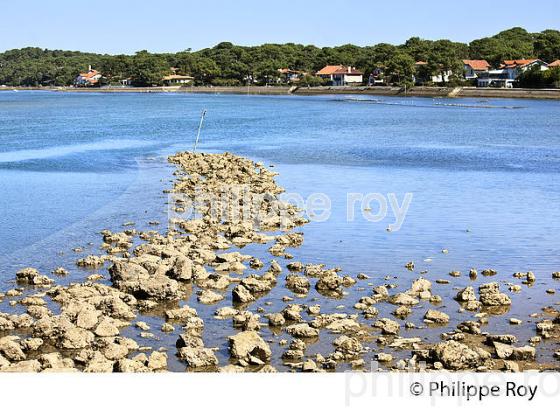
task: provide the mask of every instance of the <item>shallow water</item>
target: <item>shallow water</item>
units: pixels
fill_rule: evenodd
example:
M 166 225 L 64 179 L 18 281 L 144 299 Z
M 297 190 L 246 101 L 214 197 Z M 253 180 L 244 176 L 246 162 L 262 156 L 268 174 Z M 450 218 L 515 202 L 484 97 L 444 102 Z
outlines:
M 167 207 L 162 188 L 169 187 L 172 170 L 165 162 L 165 155 L 192 147 L 201 109 L 208 109 L 200 149 L 210 151 L 228 151 L 275 165 L 279 184 L 306 197 L 315 192 L 327 193 L 332 202 L 332 216 L 325 222 L 305 225 L 305 244 L 292 252 L 297 260 L 342 267 L 345 273 L 365 272 L 373 278 L 368 283 L 381 284 L 386 275 L 396 276 L 392 282 L 407 284 L 424 269 L 432 282 L 438 278 L 452 279 L 452 285 L 435 285 L 435 293 L 445 298 L 441 308 L 450 314 L 460 307 L 452 299 L 457 287 L 468 284 L 468 268 L 494 268 L 500 273 L 491 279 L 479 278 L 475 284 L 498 279 L 506 292 L 505 283 L 521 283 L 512 277 L 513 272 L 533 270 L 538 278 L 534 287 L 512 295 L 513 304 L 508 314 L 491 317 L 488 330 L 517 334 L 522 342 L 534 335 L 534 325 L 510 326 L 507 318 L 514 316 L 529 322 L 528 315 L 558 302 L 558 296 L 544 293 L 549 287 L 560 291 L 559 282 L 551 279 L 551 272 L 560 270 L 558 251 L 560 247 L 560 101 L 401 98 L 387 97 L 331 97 L 159 94 L 86 94 L 0 91 L 0 291 L 12 287 L 15 270 L 28 265 L 47 272 L 62 264 L 72 271 L 61 283 L 79 280 L 92 272 L 76 269 L 72 264 L 80 255 L 71 250 L 82 246 L 86 252 L 98 252 L 100 229 L 121 230 L 123 222 L 134 221 L 138 229 L 154 229 L 147 221 L 165 221 Z M 346 219 L 346 193 L 396 193 L 399 203 L 406 192 L 414 195 L 402 229 L 388 233 L 385 228 L 395 220 L 391 214 L 379 223 L 366 222 L 360 214 L 351 224 Z M 205 344 L 218 347 L 221 365 L 227 362 L 226 336 L 232 333 L 230 323 L 210 318 L 217 307 L 229 305 L 227 299 L 214 306 L 199 305 L 193 296 L 187 303 L 196 307 L 206 323 Z M 285 306 L 279 298 L 292 293 L 280 286 L 251 306 L 251 311 L 271 300 L 276 311 Z M 159 334 L 160 317 L 142 318 L 151 323 L 159 342 L 142 342 L 173 347 L 177 336 Z M 456 313 L 448 325 L 421 335 L 437 341 L 439 333 L 473 316 L 469 313 Z M 323 304 L 323 312 L 334 312 L 340 303 L 350 308 L 359 297 L 351 287 L 349 297 Z M 270 260 L 265 250 L 247 247 L 242 251 Z M 307 352 L 320 351 L 330 340 L 324 337 Z M 418 323 L 425 309 L 419 308 L 407 320 Z M 417 264 L 413 274 L 402 267 L 410 259 Z M 463 276 L 455 279 L 448 277 L 449 270 L 462 270 Z M 317 294 L 313 289 L 302 303 L 310 303 Z M 264 329 L 265 339 L 283 338 Z M 123 333 L 136 337 L 140 331 L 131 327 Z M 542 360 L 549 360 L 552 347 L 544 350 Z M 184 369 L 183 364 L 172 362 L 173 369 Z M 418 331 L 403 331 L 404 336 L 415 335 Z

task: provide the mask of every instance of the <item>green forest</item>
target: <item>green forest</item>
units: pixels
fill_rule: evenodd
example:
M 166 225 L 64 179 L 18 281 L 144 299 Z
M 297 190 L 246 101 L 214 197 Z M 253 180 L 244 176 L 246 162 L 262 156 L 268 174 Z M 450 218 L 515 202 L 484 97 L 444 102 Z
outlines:
M 486 59 L 491 65 L 497 65 L 504 59 L 539 58 L 549 63 L 560 58 L 560 30 L 547 30 L 537 33 L 529 33 L 524 28 L 515 27 L 492 36 L 474 40 L 467 44 L 444 39 L 435 41 L 412 37 L 403 44 L 395 45 L 383 43 L 361 47 L 349 44 L 335 47 L 318 47 L 311 45 L 289 44 L 267 44 L 249 47 L 223 42 L 213 47 L 195 51 L 189 49 L 175 53 L 151 53 L 145 50 L 139 51 L 132 55 L 110 55 L 73 51 L 47 50 L 33 47 L 11 50 L 0 53 L 0 84 L 12 86 L 62 86 L 71 85 L 76 75 L 90 65 L 103 74 L 102 84 L 120 84 L 121 80 L 130 79 L 134 86 L 162 85 L 162 77 L 171 73 L 171 67 L 177 68 L 179 73 L 193 76 L 197 85 L 213 85 L 278 84 L 279 69 L 284 67 L 312 74 L 327 64 L 336 65 L 340 64 L 354 66 L 363 71 L 366 77 L 377 68 L 382 68 L 392 84 L 407 85 L 415 72 L 415 62 L 420 60 L 429 63 L 423 67 L 424 75 L 435 75 L 451 69 L 453 75 L 448 82 L 460 84 L 463 79 L 463 59 Z M 519 80 L 526 85 L 548 86 L 559 75 L 533 73 Z M 318 85 L 321 80 L 311 75 L 306 75 L 299 84 Z

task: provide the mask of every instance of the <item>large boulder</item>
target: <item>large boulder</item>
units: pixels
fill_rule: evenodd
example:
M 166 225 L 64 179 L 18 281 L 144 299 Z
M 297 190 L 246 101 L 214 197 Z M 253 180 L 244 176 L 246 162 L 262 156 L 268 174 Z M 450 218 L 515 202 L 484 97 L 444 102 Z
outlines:
M 16 282 L 21 283 L 38 286 L 44 286 L 51 285 L 54 281 L 46 276 L 39 273 L 36 269 L 32 268 L 24 268 L 16 273 Z
M 269 346 L 260 336 L 256 331 L 245 331 L 229 337 L 230 353 L 233 359 L 242 359 L 247 361 L 251 361 L 251 356 L 255 357 L 264 362 L 270 361 L 271 355 L 271 350 Z
M 433 359 L 443 364 L 444 368 L 452 370 L 460 370 L 475 369 L 483 364 L 483 359 L 479 353 L 466 345 L 455 341 L 447 341 L 438 344 L 429 351 Z
M 499 283 L 495 282 L 479 285 L 480 302 L 485 306 L 504 306 L 511 305 L 511 299 L 506 294 L 500 293 L 499 288 Z
M 152 274 L 144 267 L 132 262 L 120 261 L 116 261 L 109 270 L 113 284 L 118 289 L 124 292 L 129 293 L 140 299 L 167 300 L 174 300 L 179 298 L 180 294 L 178 282 L 169 278 L 163 273 L 158 273 L 157 271 Z

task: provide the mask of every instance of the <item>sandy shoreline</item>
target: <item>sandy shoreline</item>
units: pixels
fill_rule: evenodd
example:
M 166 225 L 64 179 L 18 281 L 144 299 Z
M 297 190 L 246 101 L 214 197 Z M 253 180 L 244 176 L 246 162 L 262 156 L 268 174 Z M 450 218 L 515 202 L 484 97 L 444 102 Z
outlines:
M 180 153 L 169 158 L 177 168 L 172 191 L 173 225 L 167 232 L 138 231 L 132 226 L 121 232 L 102 231 L 101 253 L 76 260 L 79 267 L 93 270 L 86 282 L 57 287 L 55 277 L 68 274 L 62 266 L 49 276 L 30 267 L 16 273 L 17 286 L 0 295 L 10 308 L 0 312 L 0 371 L 29 372 L 49 371 L 126 372 L 167 371 L 169 358 L 178 357 L 188 371 L 275 372 L 280 362 L 283 369 L 308 372 L 355 370 L 367 372 L 370 361 L 376 360 L 384 370 L 411 369 L 501 371 L 558 369 L 559 350 L 553 355 L 548 349 L 560 340 L 560 312 L 543 301 L 542 310 L 522 319 L 506 316 L 512 301 L 507 293 L 522 292 L 529 297 L 535 278 L 531 272 L 514 274 L 509 283 L 493 281 L 494 271 L 450 272 L 446 279 L 416 272 L 412 261 L 400 273 L 410 279 L 406 289 L 398 286 L 393 276 L 371 278 L 360 272 L 343 273 L 340 268 L 292 260 L 289 249 L 306 245 L 299 227 L 308 223 L 295 208 L 278 198 L 283 189 L 275 183 L 275 174 L 266 166 L 229 154 L 202 154 Z M 176 340 L 174 349 L 155 348 L 155 328 L 137 319 L 141 313 L 157 317 L 161 332 Z M 204 334 L 216 331 L 216 326 L 229 328 L 220 345 L 206 345 Z M 272 259 L 259 259 L 243 251 L 244 246 L 265 247 Z M 464 274 L 470 277 L 471 287 L 453 288 L 453 279 Z M 492 331 L 498 319 L 509 321 L 509 333 Z M 428 332 L 441 333 L 441 343 L 427 343 L 422 335 Z M 248 204 L 246 219 L 240 219 L 231 204 Z M 457 311 L 470 314 L 470 319 L 449 327 Z M 277 303 L 254 306 L 268 293 L 277 295 Z M 534 336 L 528 341 L 516 336 L 517 330 L 530 327 Z M 423 321 L 414 323 L 406 319 L 413 310 L 422 310 Z M 187 218 L 188 203 L 195 199 L 195 218 Z M 198 307 L 207 306 L 215 312 L 208 319 Z M 215 353 L 223 349 L 229 360 L 221 362 Z M 106 273 L 110 278 L 110 285 L 97 283 Z M 327 301 L 341 305 L 326 312 Z M 123 336 L 135 330 L 139 338 Z M 387 308 L 393 311 L 383 318 Z
M 0 88 L 0 91 L 24 90 L 70 92 L 81 93 L 158 93 L 171 92 L 180 93 L 225 94 L 274 95 L 322 95 L 343 94 L 411 97 L 492 98 L 537 99 L 555 100 L 560 99 L 560 89 L 508 89 L 465 87 L 415 87 L 407 90 L 397 87 L 316 87 L 312 88 L 278 87 L 201 87 L 155 87 L 121 88 L 85 88 L 63 87 L 8 87 Z

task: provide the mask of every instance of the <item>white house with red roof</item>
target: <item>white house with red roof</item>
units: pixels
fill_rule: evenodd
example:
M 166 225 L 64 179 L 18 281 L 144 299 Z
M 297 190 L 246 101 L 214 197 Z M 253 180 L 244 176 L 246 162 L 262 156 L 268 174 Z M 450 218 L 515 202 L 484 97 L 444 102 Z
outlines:
M 470 80 L 478 78 L 482 73 L 487 73 L 491 66 L 486 60 L 463 60 L 465 76 L 465 79 Z
M 548 69 L 548 64 L 540 59 L 519 59 L 515 60 L 504 60 L 498 69 L 502 69 L 506 74 L 508 79 L 515 80 L 521 73 L 526 71 L 535 67 L 539 67 L 540 71 L 544 71 Z
M 350 66 L 336 65 L 327 65 L 316 73 L 317 76 L 327 80 L 334 86 L 355 85 L 362 84 L 363 80 L 363 73 L 355 68 Z
M 82 72 L 76 77 L 74 81 L 74 85 L 80 87 L 95 86 L 99 84 L 99 80 L 102 78 L 102 74 L 96 70 L 92 69 L 91 65 L 90 65 L 87 72 Z

